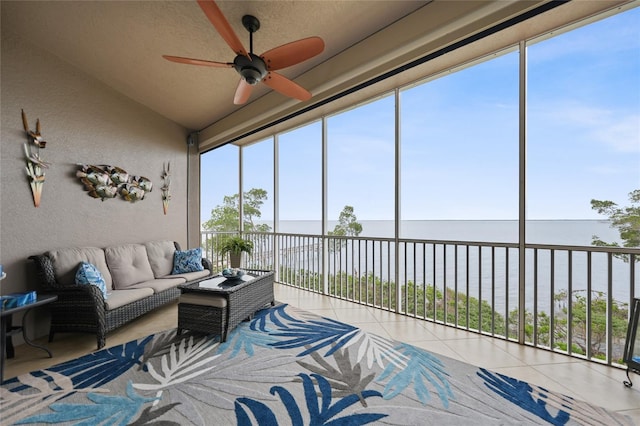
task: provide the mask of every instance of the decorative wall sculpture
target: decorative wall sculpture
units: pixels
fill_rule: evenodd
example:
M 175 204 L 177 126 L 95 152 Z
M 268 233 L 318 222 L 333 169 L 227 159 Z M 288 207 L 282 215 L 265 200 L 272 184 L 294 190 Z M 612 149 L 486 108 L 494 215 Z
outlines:
M 80 170 L 76 171 L 76 175 L 84 185 L 86 190 L 91 197 L 95 198 L 99 198 L 103 201 L 109 198 L 115 198 L 119 195 L 123 199 L 127 201 L 133 202 L 144 199 L 145 194 L 152 191 L 152 183 L 147 177 L 131 175 L 124 170 L 116 166 L 102 165 L 98 166 L 92 165 L 80 164 Z
M 40 158 L 40 149 L 44 149 L 46 144 L 41 135 L 41 128 L 39 120 L 37 118 L 35 132 L 29 129 L 25 111 L 21 110 L 23 126 L 28 138 L 28 142 L 24 143 L 24 147 L 27 165 L 26 172 L 30 179 L 30 185 L 33 197 L 35 208 L 39 207 L 41 199 L 42 189 L 45 178 L 44 169 L 48 168 L 50 164 L 44 161 Z
M 169 190 L 170 182 L 170 162 L 167 162 L 166 167 L 163 162 L 163 172 L 161 176 L 163 180 L 163 186 L 161 187 L 163 208 L 164 215 L 166 215 L 168 210 L 169 202 L 170 198 L 171 198 Z

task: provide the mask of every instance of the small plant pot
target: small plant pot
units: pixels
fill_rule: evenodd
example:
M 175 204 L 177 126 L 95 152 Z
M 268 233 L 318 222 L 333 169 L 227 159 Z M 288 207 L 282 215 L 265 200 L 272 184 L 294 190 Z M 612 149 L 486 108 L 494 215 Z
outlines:
M 242 255 L 241 253 L 233 254 L 235 253 L 231 253 L 229 254 L 230 266 L 232 268 L 240 268 L 241 266 L 241 261 Z

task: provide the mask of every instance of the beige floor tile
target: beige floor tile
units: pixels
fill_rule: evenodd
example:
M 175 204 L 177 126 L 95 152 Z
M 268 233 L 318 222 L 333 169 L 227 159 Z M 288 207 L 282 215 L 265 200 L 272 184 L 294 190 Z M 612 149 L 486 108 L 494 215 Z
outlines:
M 476 339 L 463 339 L 447 340 L 443 342 L 448 346 L 468 363 L 489 369 L 500 367 L 509 367 L 524 366 L 526 364 L 517 358 L 498 348 L 489 341 L 484 338 Z
M 580 362 L 580 360 L 567 355 L 547 350 L 534 348 L 530 346 L 526 346 L 520 345 L 516 342 L 507 341 L 499 339 L 493 339 L 493 344 L 502 350 L 520 359 L 529 365 L 534 365 L 556 363 Z
M 405 315 L 400 315 L 390 311 L 382 310 L 370 307 L 365 308 L 380 322 L 399 322 L 416 321 L 416 319 Z
M 351 309 L 339 308 L 334 308 L 336 315 L 338 320 L 344 322 L 351 324 L 352 323 L 378 323 L 375 317 L 365 308 L 355 308 Z
M 423 327 L 423 325 L 417 322 L 384 322 L 379 325 L 386 330 L 394 339 L 410 343 L 415 341 L 438 340 L 435 336 Z
M 465 361 L 461 357 L 443 342 L 438 340 L 431 340 L 425 341 L 417 340 L 410 343 L 415 346 L 426 350 L 436 355 L 440 355 L 460 361 Z
M 333 298 L 329 298 L 332 305 L 335 309 L 357 309 L 361 307 L 364 309 L 368 308 L 364 305 L 362 305 L 345 300 Z
M 308 309 L 312 310 L 319 309 L 332 309 L 333 307 L 332 303 L 325 297 L 317 296 L 319 297 L 298 297 L 296 301 L 290 304 L 295 304 L 299 307 L 303 309 Z
M 424 328 L 437 338 L 441 340 L 473 339 L 480 339 L 482 336 L 479 334 L 458 329 L 454 328 L 454 327 L 437 324 L 430 322 L 422 321 Z

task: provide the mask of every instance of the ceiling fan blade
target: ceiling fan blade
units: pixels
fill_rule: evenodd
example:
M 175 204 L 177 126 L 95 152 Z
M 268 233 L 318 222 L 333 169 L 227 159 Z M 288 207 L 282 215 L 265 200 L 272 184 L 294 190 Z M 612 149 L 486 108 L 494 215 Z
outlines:
M 234 98 L 234 104 L 239 105 L 244 104 L 248 99 L 252 91 L 253 86 L 248 84 L 244 79 L 241 79 L 236 90 Z
M 317 55 L 324 50 L 324 41 L 319 37 L 311 37 L 288 43 L 272 49 L 262 54 L 261 57 L 265 62 L 268 70 L 272 71 L 288 67 L 304 61 Z
M 213 67 L 232 68 L 234 63 L 227 63 L 210 61 L 204 60 L 196 59 L 181 57 L 167 55 L 163 55 L 164 58 L 170 61 L 179 63 L 195 65 L 208 66 Z
M 267 76 L 262 81 L 263 83 L 282 94 L 289 97 L 304 101 L 308 100 L 312 97 L 311 93 L 296 83 L 280 74 L 273 72 L 269 72 Z
M 239 55 L 248 56 L 248 54 L 227 20 L 217 5 L 213 0 L 198 0 L 198 3 L 207 17 L 221 36 L 236 54 Z

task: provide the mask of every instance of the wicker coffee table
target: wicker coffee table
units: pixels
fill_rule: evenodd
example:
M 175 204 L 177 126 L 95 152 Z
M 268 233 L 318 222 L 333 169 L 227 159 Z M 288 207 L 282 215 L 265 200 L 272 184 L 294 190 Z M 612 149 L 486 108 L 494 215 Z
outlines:
M 181 285 L 179 287 L 181 294 L 178 306 L 178 324 L 177 331 L 179 335 L 184 329 L 209 334 L 216 334 L 221 336 L 221 341 L 225 342 L 229 333 L 244 320 L 252 318 L 257 311 L 268 305 L 274 306 L 274 272 L 249 270 L 239 279 L 228 279 L 222 276 L 218 276 L 196 283 Z

